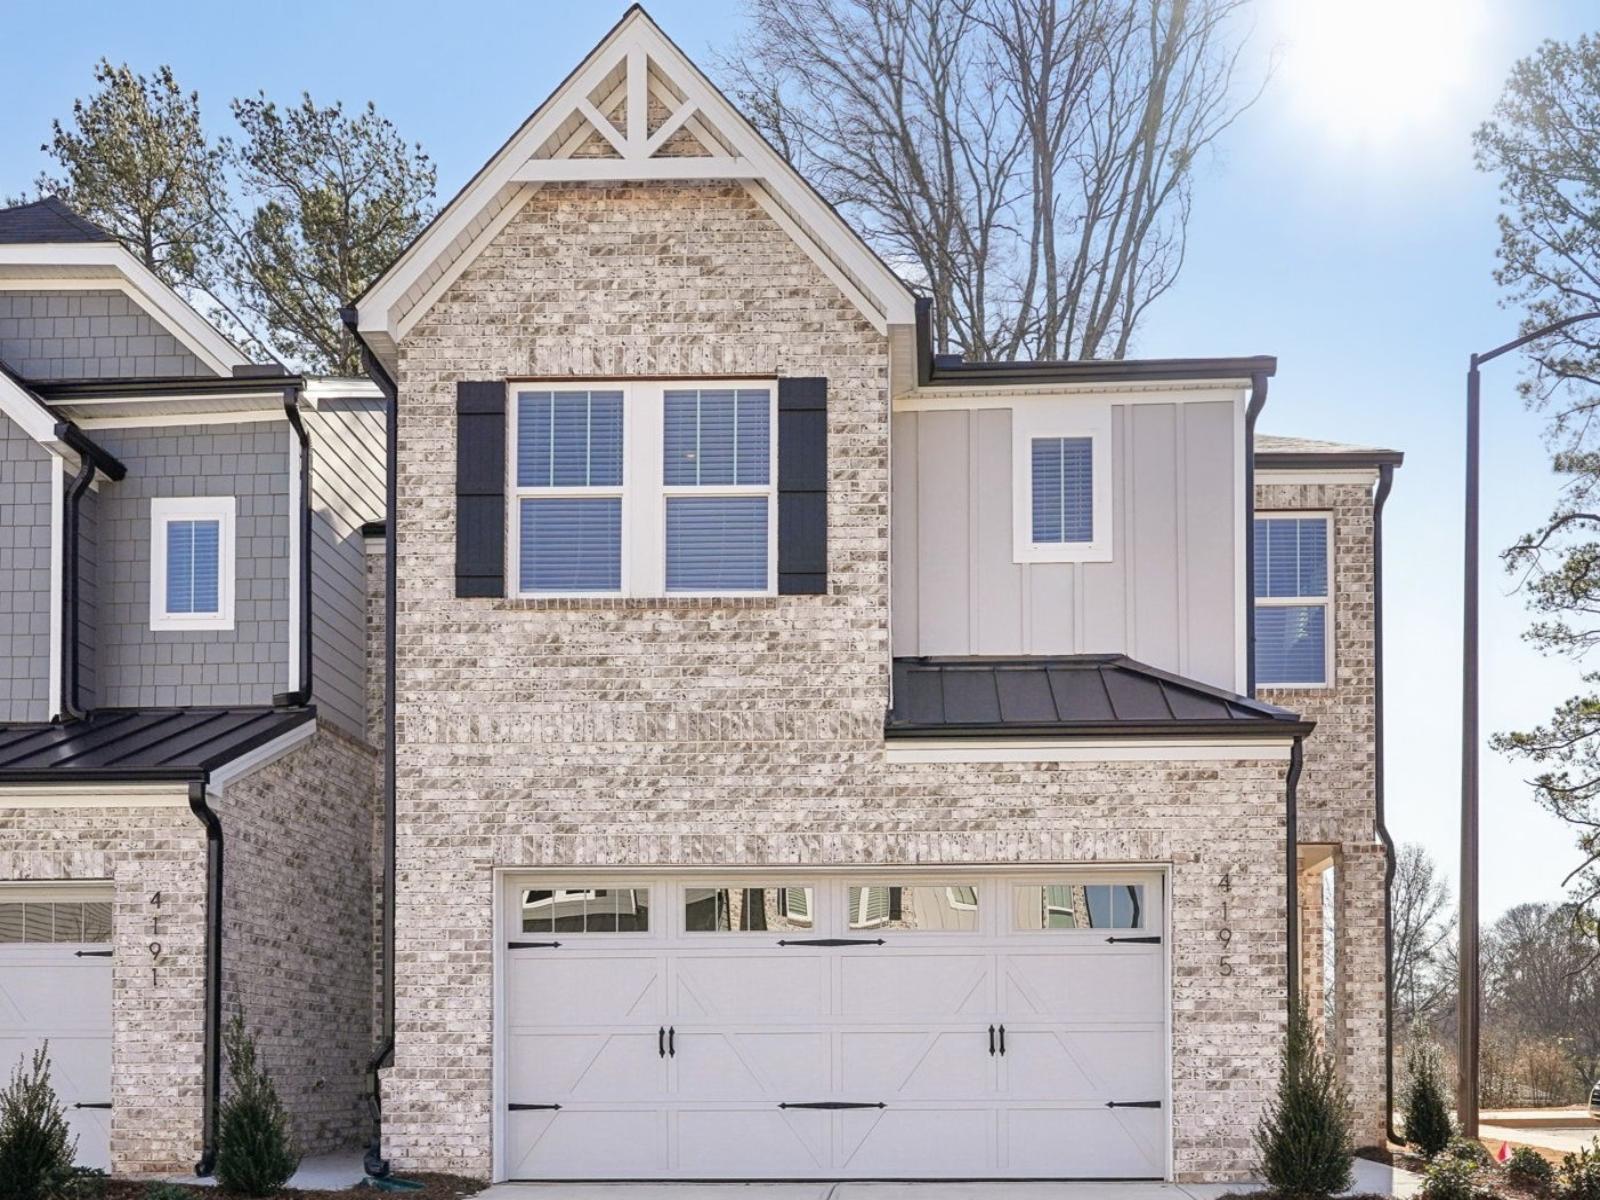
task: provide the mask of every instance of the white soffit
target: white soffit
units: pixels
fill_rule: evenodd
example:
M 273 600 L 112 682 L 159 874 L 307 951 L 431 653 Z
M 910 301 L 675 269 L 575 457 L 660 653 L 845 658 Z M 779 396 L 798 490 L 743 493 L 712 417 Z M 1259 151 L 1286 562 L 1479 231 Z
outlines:
M 881 333 L 890 325 L 915 323 L 913 294 L 800 175 L 782 159 L 637 4 L 357 302 L 359 330 L 392 367 L 397 344 L 485 246 L 546 182 L 736 179 Z

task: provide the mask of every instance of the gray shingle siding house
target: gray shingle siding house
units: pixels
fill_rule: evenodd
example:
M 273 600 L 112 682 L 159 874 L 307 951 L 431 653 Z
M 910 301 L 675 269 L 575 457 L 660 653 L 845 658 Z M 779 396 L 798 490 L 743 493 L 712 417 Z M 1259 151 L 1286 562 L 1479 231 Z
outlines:
M 930 311 L 636 6 L 343 316 L 365 345 L 370 381 L 308 380 L 251 364 L 96 229 L 51 203 L 0 213 L 2 403 L 0 631 L 0 995 L 26 1017 L 0 1055 L 50 1036 L 80 1097 L 83 1146 L 121 1171 L 174 1170 L 207 1150 L 217 1007 L 243 1006 L 308 1149 L 369 1142 L 368 1167 L 535 1179 L 1130 1178 L 1240 1180 L 1252 1165 L 1251 1131 L 1274 1082 L 1289 1000 L 1303 998 L 1352 1095 L 1360 1140 L 1384 1136 L 1386 845 L 1381 778 L 1381 508 L 1401 456 L 1388 450 L 1272 438 L 1255 430 L 1277 364 L 1269 357 L 977 365 L 932 353 Z

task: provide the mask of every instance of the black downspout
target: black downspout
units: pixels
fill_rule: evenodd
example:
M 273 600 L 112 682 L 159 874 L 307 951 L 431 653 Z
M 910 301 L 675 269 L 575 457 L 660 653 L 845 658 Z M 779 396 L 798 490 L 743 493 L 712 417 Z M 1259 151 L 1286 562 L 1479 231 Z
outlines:
M 1287 889 L 1286 924 L 1288 976 L 1287 1007 L 1291 1020 L 1295 1019 L 1300 1003 L 1299 986 L 1298 841 L 1298 808 L 1297 791 L 1303 765 L 1303 738 L 1297 735 L 1293 740 L 1286 780 L 1286 869 Z
M 82 498 L 92 482 L 96 467 L 89 456 L 80 452 L 80 464 L 66 492 L 63 508 L 63 580 L 61 625 L 61 720 L 81 720 L 88 715 L 79 705 L 80 681 L 80 538 L 79 517 Z
M 224 840 L 220 820 L 207 803 L 205 782 L 194 782 L 189 785 L 189 803 L 192 811 L 205 827 L 207 842 L 207 895 L 205 949 L 205 993 L 203 1125 L 203 1141 L 201 1157 L 194 1167 L 198 1177 L 209 1177 L 214 1171 L 217 1153 L 217 1131 L 220 1106 L 222 994 L 222 931 Z
M 273 696 L 273 703 L 278 706 L 301 707 L 309 704 L 312 694 L 312 560 L 311 445 L 298 404 L 300 391 L 298 386 L 285 390 L 283 403 L 286 416 L 298 439 L 301 453 L 299 475 L 300 511 L 294 519 L 298 519 L 300 527 L 299 550 L 299 594 L 296 600 L 300 612 L 298 657 L 299 665 L 299 685 L 295 690 Z
M 382 1156 L 382 1102 L 379 1069 L 392 1062 L 395 1045 L 395 933 L 394 921 L 396 882 L 396 650 L 397 569 L 398 387 L 358 330 L 356 309 L 343 308 L 339 316 L 360 347 L 364 368 L 386 397 L 386 433 L 384 693 L 384 851 L 382 938 L 382 1038 L 368 1065 L 368 1098 L 372 1124 L 371 1139 L 364 1158 L 364 1168 L 369 1176 L 382 1179 L 390 1174 L 390 1164 Z
M 1384 1024 L 1386 1129 L 1390 1142 L 1398 1142 L 1393 1122 L 1394 1106 L 1393 1020 L 1394 1013 L 1393 940 L 1393 887 L 1397 866 L 1394 843 L 1386 824 L 1384 756 L 1384 671 L 1382 523 L 1383 509 L 1393 485 L 1393 465 L 1385 464 L 1379 467 L 1379 477 L 1373 500 L 1374 686 L 1374 792 L 1376 832 L 1385 850 L 1385 1017 Z
M 1245 516 L 1246 618 L 1246 696 L 1256 697 L 1255 600 L 1254 511 L 1255 460 L 1254 441 L 1256 421 L 1267 399 L 1268 375 L 1258 372 L 1252 375 L 1250 396 L 1245 417 Z

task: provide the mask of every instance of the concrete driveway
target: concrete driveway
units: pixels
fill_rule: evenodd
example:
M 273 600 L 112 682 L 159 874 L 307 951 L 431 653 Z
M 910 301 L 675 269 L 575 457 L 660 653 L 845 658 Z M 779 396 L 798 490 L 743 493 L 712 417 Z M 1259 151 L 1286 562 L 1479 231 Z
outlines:
M 1561 1128 L 1513 1128 L 1488 1124 L 1480 1125 L 1480 1137 L 1496 1151 L 1500 1141 L 1530 1145 L 1565 1153 L 1574 1152 L 1580 1148 L 1591 1146 L 1600 1132 L 1600 1121 L 1588 1120 L 1584 1124 Z

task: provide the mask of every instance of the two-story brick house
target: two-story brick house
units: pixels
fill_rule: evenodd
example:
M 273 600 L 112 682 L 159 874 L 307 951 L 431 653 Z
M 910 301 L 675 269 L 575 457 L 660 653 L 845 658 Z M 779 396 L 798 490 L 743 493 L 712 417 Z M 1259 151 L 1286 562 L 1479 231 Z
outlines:
M 113 238 L 53 199 L 0 211 L 0 1070 L 44 1041 L 85 1164 L 138 1172 L 208 1164 L 214 1143 L 221 1019 L 241 1011 L 273 1066 L 306 1150 L 336 1149 L 363 1135 L 372 1007 L 374 815 L 379 753 L 368 733 L 367 562 L 361 525 L 383 513 L 383 402 L 369 380 L 309 380 L 252 362 Z
M 357 1137 L 367 1057 L 383 1065 L 372 1168 L 441 1169 L 497 1178 L 1243 1178 L 1293 998 L 1311 1007 L 1352 1091 L 1363 1142 L 1384 1133 L 1384 866 L 1381 800 L 1378 518 L 1398 454 L 1257 435 L 1272 358 L 971 365 L 933 354 L 926 307 L 636 7 L 345 315 L 365 343 L 376 387 L 263 373 L 100 233 L 53 206 L 0 213 L 5 675 L 0 750 L 0 966 L 0 999 L 22 1015 L 0 1052 L 81 1041 L 89 1067 L 68 1071 L 72 1099 L 115 1103 L 98 1144 L 118 1170 L 176 1169 L 206 1149 L 216 1015 L 242 1005 L 310 1150 Z
M 390 1163 L 512 1178 L 1240 1178 L 1252 1166 L 1252 1128 L 1274 1082 L 1288 1001 L 1313 998 L 1358 1106 L 1363 1141 L 1383 1132 L 1384 854 L 1376 772 L 1376 511 L 1398 454 L 1255 439 L 1271 358 L 970 365 L 932 354 L 927 309 L 635 7 L 347 313 L 398 413 L 390 479 L 390 962 L 380 1145 Z M 1322 979 L 1324 933 L 1336 936 L 1331 986 Z

